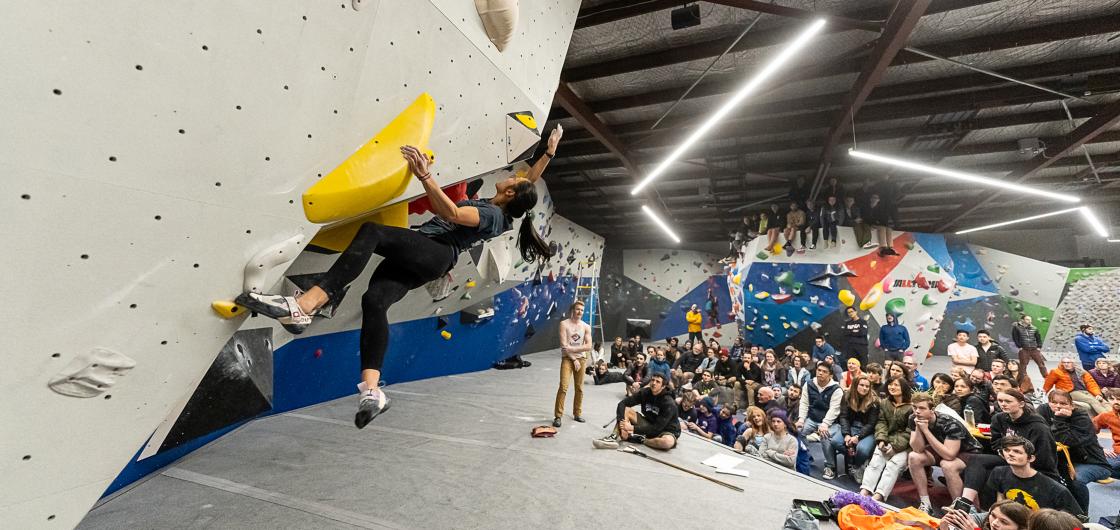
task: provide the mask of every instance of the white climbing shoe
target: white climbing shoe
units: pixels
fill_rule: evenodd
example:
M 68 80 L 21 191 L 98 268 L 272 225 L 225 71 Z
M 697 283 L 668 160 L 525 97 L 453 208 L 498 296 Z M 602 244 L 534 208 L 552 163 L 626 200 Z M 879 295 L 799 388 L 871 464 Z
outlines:
M 390 408 L 390 404 L 389 400 L 382 390 L 378 389 L 376 390 L 368 390 L 362 393 L 360 398 L 359 409 L 355 416 L 355 426 L 360 429 L 364 428 L 367 425 L 376 417 Z
M 277 320 L 290 333 L 299 335 L 312 323 L 312 316 L 303 312 L 294 297 L 254 293 L 241 293 L 235 300 L 235 303 L 244 306 L 257 313 Z

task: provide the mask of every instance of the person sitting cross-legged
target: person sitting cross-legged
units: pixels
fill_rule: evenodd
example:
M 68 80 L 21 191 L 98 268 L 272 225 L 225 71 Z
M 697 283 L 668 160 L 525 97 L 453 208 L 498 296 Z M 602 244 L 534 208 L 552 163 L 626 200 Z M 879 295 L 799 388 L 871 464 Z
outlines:
M 913 414 L 909 421 L 910 435 L 910 452 L 908 458 L 908 466 L 920 499 L 919 509 L 932 515 L 934 510 L 929 495 L 926 470 L 926 466 L 938 465 L 942 468 L 951 498 L 960 497 L 963 490 L 962 473 L 972 455 L 980 451 L 980 445 L 959 421 L 934 410 L 933 398 L 927 394 L 920 393 L 913 396 L 911 403 Z
M 617 449 L 622 441 L 641 443 L 648 447 L 664 450 L 669 450 L 676 446 L 680 433 L 676 402 L 668 390 L 667 382 L 663 376 L 655 373 L 650 376 L 648 384 L 636 393 L 621 400 L 616 407 L 616 427 L 610 435 L 593 441 L 593 447 L 601 449 Z M 630 408 L 638 405 L 640 411 Z

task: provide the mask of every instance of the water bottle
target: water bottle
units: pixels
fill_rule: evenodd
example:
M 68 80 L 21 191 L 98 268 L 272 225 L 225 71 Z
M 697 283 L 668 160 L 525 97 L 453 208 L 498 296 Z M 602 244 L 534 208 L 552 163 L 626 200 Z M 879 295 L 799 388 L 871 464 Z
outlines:
M 964 410 L 964 419 L 966 423 L 969 427 L 976 428 L 974 412 L 970 406 L 966 406 Z

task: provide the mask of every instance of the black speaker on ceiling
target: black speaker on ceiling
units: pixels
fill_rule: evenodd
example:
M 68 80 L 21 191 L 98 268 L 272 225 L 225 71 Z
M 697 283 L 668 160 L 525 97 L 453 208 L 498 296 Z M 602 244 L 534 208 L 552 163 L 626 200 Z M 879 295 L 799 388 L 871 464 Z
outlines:
M 677 30 L 700 25 L 701 21 L 700 8 L 698 4 L 691 4 L 671 11 L 671 21 L 672 29 Z

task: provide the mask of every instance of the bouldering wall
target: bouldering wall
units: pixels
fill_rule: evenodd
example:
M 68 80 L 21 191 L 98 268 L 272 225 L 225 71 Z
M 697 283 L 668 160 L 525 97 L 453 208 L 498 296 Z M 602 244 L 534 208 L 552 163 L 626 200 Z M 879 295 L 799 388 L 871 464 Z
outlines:
M 1050 330 L 1044 341 L 1045 351 L 1076 353 L 1074 338 L 1079 333 L 1079 326 L 1083 324 L 1092 324 L 1096 335 L 1103 338 L 1112 348 L 1113 356 L 1117 353 L 1120 342 L 1120 268 L 1075 268 L 1068 271 L 1061 300 L 1053 311 L 1054 315 Z
M 729 334 L 733 339 L 735 331 L 730 295 L 722 265 L 717 262 L 722 256 L 697 251 L 658 249 L 627 250 L 609 254 L 604 270 L 600 287 L 604 317 L 606 341 L 611 342 L 615 336 L 625 336 L 627 319 L 647 319 L 651 321 L 651 333 L 654 341 L 675 336 L 687 337 L 687 323 L 684 315 L 694 303 L 704 312 L 704 336 L 719 338 Z
M 290 0 L 277 3 L 27 4 L 0 17 L 0 59 L 23 72 L 2 80 L 0 140 L 6 148 L 0 163 L 6 191 L 0 202 L 7 213 L 3 269 L 12 279 L 9 295 L 28 304 L 9 321 L 16 330 L 6 344 L 11 365 L 0 385 L 0 422 L 6 429 L 0 461 L 0 519 L 13 528 L 73 527 L 130 462 L 173 458 L 249 418 L 334 392 L 334 372 L 309 370 L 297 384 L 295 371 L 324 358 L 344 364 L 357 321 L 348 296 L 327 325 L 299 340 L 257 318 L 222 318 L 210 309 L 211 302 L 230 300 L 246 286 L 246 264 L 272 247 L 271 269 L 253 281 L 264 290 L 287 288 L 329 267 L 333 254 L 305 250 L 323 227 L 308 220 L 313 209 L 303 194 L 347 163 L 381 159 L 358 148 L 393 149 L 407 139 L 435 153 L 434 175 L 441 187 L 499 170 L 531 154 L 552 99 L 579 5 L 577 0 L 525 3 L 503 52 L 492 43 L 473 2 L 442 1 L 322 3 Z M 431 297 L 394 309 L 394 341 L 415 343 L 417 349 L 392 359 L 393 380 L 428 376 L 412 355 L 456 360 L 451 369 L 483 367 L 516 342 L 453 344 L 488 327 L 460 320 L 472 303 L 477 307 L 467 321 L 490 313 L 485 305 L 492 296 L 495 316 L 515 305 L 510 289 L 538 271 L 520 268 L 498 247 L 456 266 L 458 292 L 449 294 L 441 315 L 433 315 Z M 399 205 L 420 194 L 421 187 L 396 167 L 367 167 L 361 178 L 380 178 L 370 209 Z M 389 122 L 424 98 L 431 102 L 431 125 L 397 136 Z M 553 286 L 531 296 L 525 316 L 548 316 L 545 293 L 562 302 L 564 277 L 556 265 Z M 462 299 L 465 277 L 476 275 L 474 300 Z M 323 384 L 323 393 L 292 390 Z M 231 396 L 245 403 L 214 407 Z M 526 335 L 509 321 L 507 334 Z

